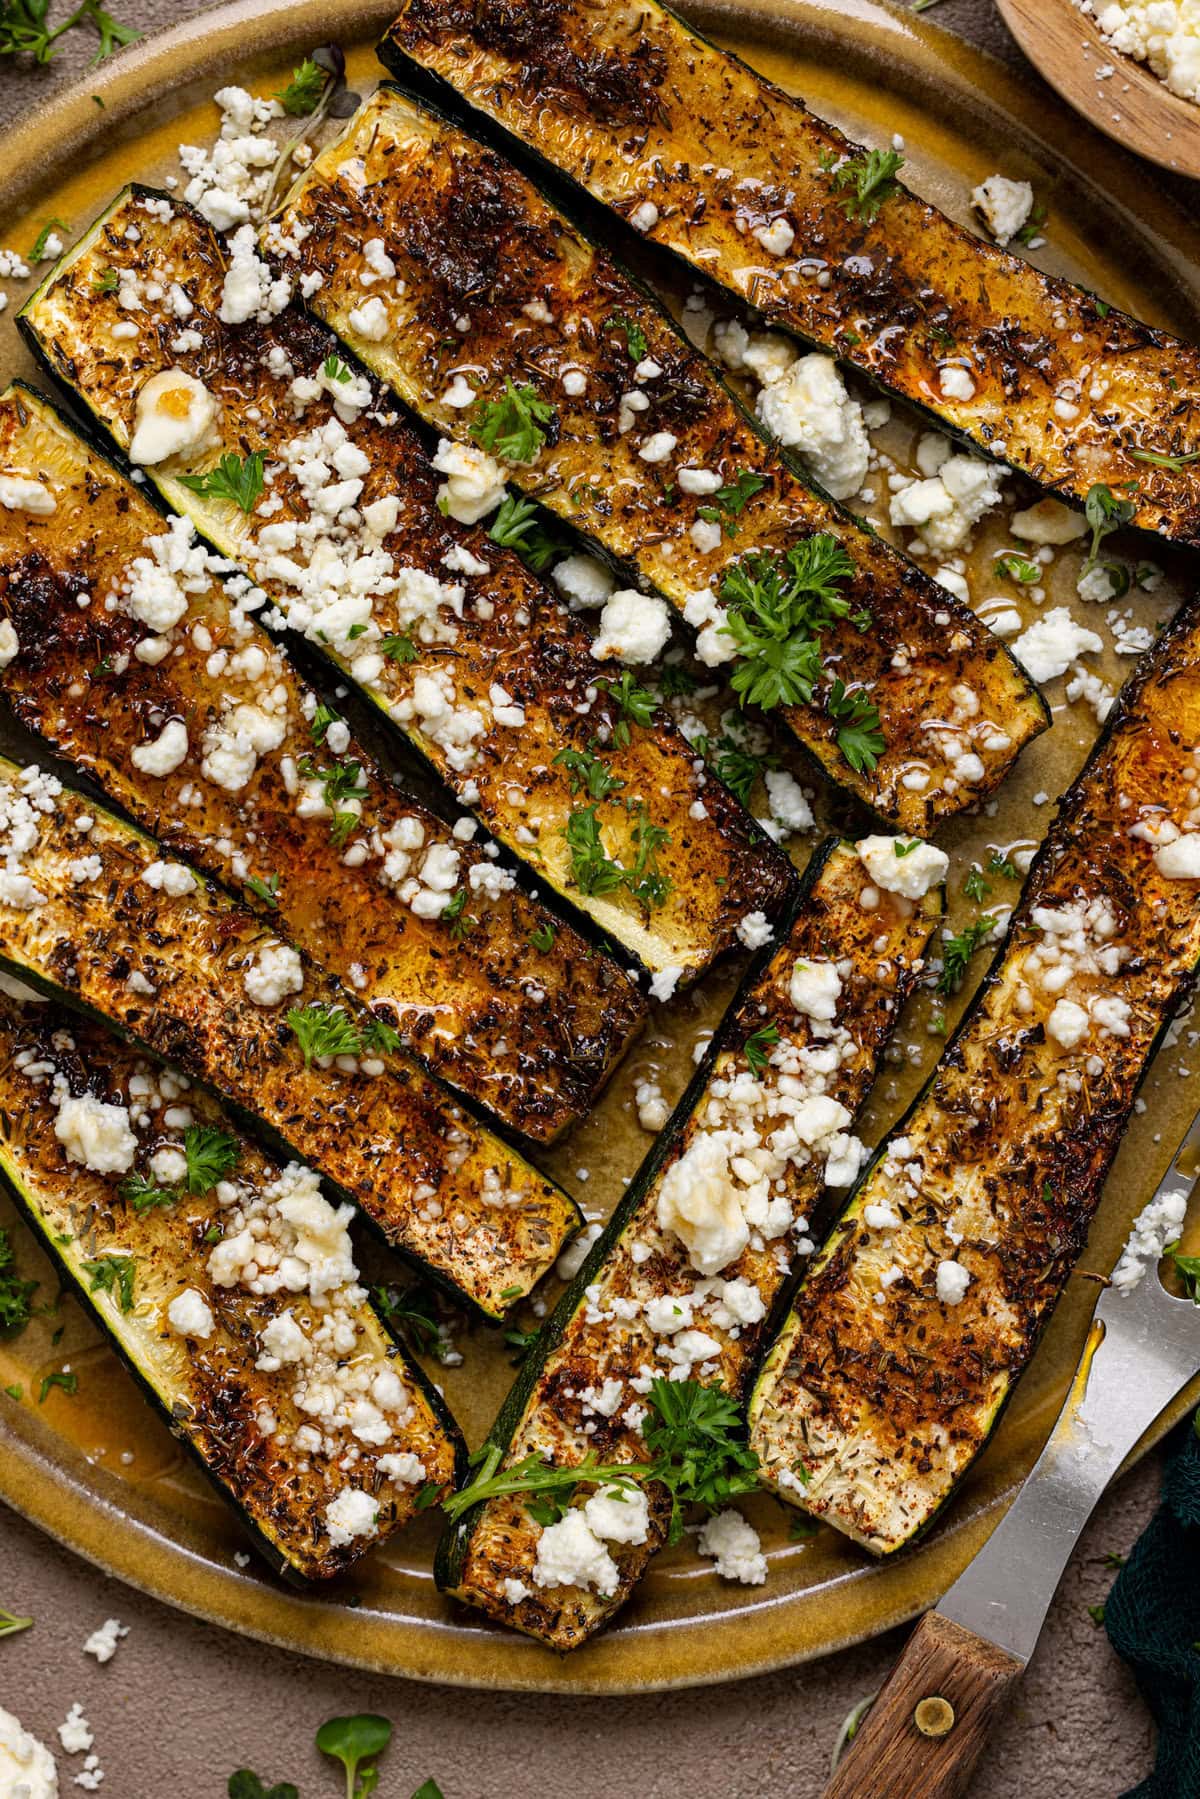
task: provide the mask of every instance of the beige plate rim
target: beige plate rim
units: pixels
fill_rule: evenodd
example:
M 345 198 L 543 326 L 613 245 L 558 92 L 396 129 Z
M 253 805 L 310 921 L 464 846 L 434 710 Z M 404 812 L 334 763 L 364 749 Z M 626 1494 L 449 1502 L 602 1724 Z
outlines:
M 1004 1475 L 969 1515 L 953 1512 L 924 1544 L 885 1563 L 866 1563 L 821 1591 L 826 1605 L 819 1622 L 795 1607 L 797 1596 L 751 1590 L 718 1616 L 627 1623 L 572 1659 L 560 1660 L 521 1638 L 458 1620 L 403 1619 L 337 1598 L 296 1593 L 212 1563 L 188 1527 L 164 1515 L 131 1518 L 122 1505 L 123 1483 L 67 1446 L 35 1415 L 19 1437 L 0 1420 L 0 1498 L 99 1569 L 191 1614 L 268 1643 L 360 1668 L 468 1687 L 583 1694 L 642 1692 L 742 1678 L 834 1652 L 908 1620 L 935 1602 L 982 1544 L 1015 1491 L 1016 1479 Z M 687 9 L 709 31 L 832 57 L 849 45 L 859 57 L 901 65 L 914 91 L 960 110 L 979 139 L 1002 146 L 1014 137 L 1056 158 L 1111 220 L 1127 220 L 1192 306 L 1200 305 L 1200 231 L 1172 201 L 1147 184 L 1145 168 L 1083 128 L 1071 113 L 1017 82 L 1001 65 L 934 26 L 869 0 L 698 0 Z M 184 90 L 218 75 L 248 78 L 317 41 L 368 42 L 391 17 L 387 0 L 236 0 L 136 45 L 29 116 L 0 146 L 0 211 L 11 215 L 108 143 L 137 141 L 140 133 L 170 118 Z M 1163 1414 L 1130 1459 L 1143 1454 L 1200 1399 L 1197 1381 Z

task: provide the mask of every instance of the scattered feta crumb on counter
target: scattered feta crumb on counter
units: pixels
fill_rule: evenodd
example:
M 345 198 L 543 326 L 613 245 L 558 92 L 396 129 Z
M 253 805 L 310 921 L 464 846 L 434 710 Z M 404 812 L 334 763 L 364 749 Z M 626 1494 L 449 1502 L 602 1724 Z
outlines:
M 116 1618 L 110 1618 L 90 1634 L 83 1646 L 83 1653 L 94 1656 L 97 1661 L 104 1664 L 111 1660 L 115 1653 L 120 1639 L 129 1634 L 129 1626 L 123 1626 Z
M 716 1513 L 701 1528 L 697 1541 L 699 1552 L 715 1561 L 717 1573 L 723 1578 L 749 1585 L 762 1585 L 767 1579 L 767 1564 L 757 1532 L 735 1508 L 730 1507 Z

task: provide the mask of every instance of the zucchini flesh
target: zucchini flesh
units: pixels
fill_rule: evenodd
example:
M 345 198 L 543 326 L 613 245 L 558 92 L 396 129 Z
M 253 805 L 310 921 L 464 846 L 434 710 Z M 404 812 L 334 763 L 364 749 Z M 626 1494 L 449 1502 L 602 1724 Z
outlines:
M 333 978 L 294 953 L 266 924 L 202 881 L 171 878 L 153 841 L 39 770 L 0 759 L 0 844 L 8 865 L 0 877 L 0 961 L 33 986 L 110 1023 L 125 1035 L 209 1086 L 260 1124 L 359 1205 L 393 1247 L 489 1316 L 498 1316 L 546 1272 L 579 1221 L 573 1201 L 461 1108 L 399 1052 L 307 1065 L 286 1013 L 318 1006 L 341 1008 L 361 1030 L 372 1020 Z M 296 974 L 286 995 L 273 1005 L 259 978 L 280 953 Z M 246 984 L 248 972 L 259 987 L 257 1002 Z
M 0 997 L 0 1170 L 32 1227 L 170 1428 L 236 1509 L 259 1549 L 279 1572 L 308 1580 L 331 1577 L 413 1518 L 422 1486 L 452 1484 L 466 1450 L 438 1394 L 390 1336 L 350 1269 L 323 1293 L 306 1263 L 285 1282 L 267 1266 L 251 1278 L 223 1248 L 255 1214 L 267 1227 L 261 1243 L 294 1250 L 296 1235 L 271 1207 L 312 1190 L 297 1164 L 285 1171 L 242 1135 L 216 1102 L 177 1071 L 157 1067 L 95 1023 L 52 1007 Z M 219 1132 L 235 1159 L 223 1186 L 193 1195 L 184 1184 L 164 1190 L 164 1200 L 138 1209 L 120 1172 L 96 1172 L 71 1156 L 56 1132 L 62 1103 L 89 1098 L 122 1110 L 134 1151 L 133 1178 L 153 1188 L 152 1157 L 183 1150 L 185 1116 L 198 1131 Z M 337 1524 L 347 1488 L 373 1501 L 352 1532 Z M 181 1331 L 167 1313 L 185 1292 L 202 1301 L 197 1318 Z M 290 1360 L 259 1365 L 270 1354 L 262 1335 L 274 1322 Z M 339 1332 L 338 1354 L 328 1349 L 332 1332 Z M 352 1473 L 339 1465 L 353 1451 Z
M 1113 309 L 1086 291 L 979 239 L 897 183 L 873 217 L 859 218 L 834 180 L 838 165 L 865 152 L 754 70 L 709 42 L 658 1 L 599 8 L 584 0 L 405 1 L 380 50 L 385 63 L 399 74 L 409 57 L 526 147 L 627 220 L 635 213 L 646 235 L 780 325 L 938 418 L 950 431 L 1058 493 L 1082 501 L 1095 483 L 1136 498 L 1136 523 L 1185 543 L 1200 544 L 1200 466 L 1174 461 L 1200 450 L 1200 352 L 1193 346 Z M 758 248 L 750 234 L 785 219 L 790 245 L 779 255 Z M 972 392 L 966 400 L 946 395 L 939 372 L 947 364 L 969 369 Z
M 855 1114 L 866 1099 L 879 1057 L 923 965 L 923 951 L 944 907 L 940 888 L 917 904 L 874 889 L 853 845 L 833 842 L 817 853 L 806 872 L 805 893 L 783 944 L 759 958 L 690 1087 L 573 1284 L 530 1350 L 488 1440 L 504 1447 L 506 1464 L 532 1453 L 559 1465 L 572 1465 L 591 1449 L 604 1461 L 645 1459 L 635 1406 L 648 1386 L 644 1373 L 670 1374 L 672 1348 L 687 1341 L 676 1322 L 663 1334 L 644 1309 L 650 1302 L 695 1297 L 694 1323 L 718 1349 L 692 1376 L 717 1379 L 736 1397 L 742 1395 L 773 1303 L 786 1283 L 791 1241 L 805 1230 L 823 1191 L 824 1149 L 789 1161 L 771 1191 L 785 1196 L 782 1215 L 763 1227 L 717 1280 L 701 1280 L 679 1239 L 659 1222 L 657 1207 L 664 1180 L 701 1137 L 750 1122 L 762 1143 L 776 1124 L 786 1130 L 785 1108 L 766 1126 L 721 1100 L 731 1082 L 758 1081 L 774 1092 L 789 1072 L 794 1097 L 823 1093 Z M 622 1605 L 663 1539 L 668 1514 L 659 1493 L 651 1495 L 651 1534 L 642 1546 L 609 1545 L 621 1577 L 611 1600 L 580 1587 L 539 1587 L 532 1576 L 541 1530 L 519 1498 L 488 1501 L 447 1529 L 438 1551 L 437 1579 L 453 1595 L 562 1650 L 578 1646 Z M 789 990 L 794 967 L 811 959 L 841 972 L 835 1020 L 823 1026 L 797 1011 Z M 826 1071 L 815 1077 L 802 1061 L 805 1053 L 826 1058 Z M 735 1281 L 748 1306 L 724 1290 Z M 512 1600 L 512 1581 L 519 1581 L 527 1596 Z M 603 1393 L 606 1382 L 617 1382 L 621 1396 Z M 587 1394 L 602 1394 L 602 1405 L 592 1408 Z
M 172 549 L 162 519 L 133 485 L 85 445 L 48 402 L 28 389 L 0 395 L 0 466 L 11 478 L 36 480 L 55 500 L 51 515 L 0 508 L 0 614 L 14 626 L 20 649 L 3 673 L 4 690 L 19 718 L 102 784 L 161 844 L 241 892 L 315 959 L 352 985 L 400 1031 L 403 1043 L 438 1074 L 531 1138 L 549 1140 L 584 1112 L 641 1021 L 643 1002 L 619 965 L 590 946 L 419 803 L 398 793 L 343 723 L 334 754 L 317 698 L 215 579 L 197 582 L 180 623 L 159 637 L 121 606 L 106 610 L 101 597 L 129 586 L 139 558 L 158 570 Z M 254 704 L 269 692 L 276 741 L 235 791 L 207 776 L 201 744 L 233 704 Z M 168 775 L 145 774 L 130 758 L 159 715 L 189 719 L 189 753 Z M 354 794 L 327 806 L 300 768 L 359 769 Z M 418 877 L 427 857 L 452 871 L 442 879 L 452 917 L 428 915 L 433 893 Z M 334 835 L 334 813 L 353 806 L 349 833 Z M 421 848 L 410 854 L 395 847 L 416 837 Z M 98 597 L 81 609 L 79 594 Z
M 21 314 L 21 327 L 47 365 L 83 402 L 123 449 L 129 448 L 139 392 L 152 376 L 176 368 L 201 381 L 222 408 L 212 446 L 146 469 L 167 504 L 258 580 L 277 609 L 404 733 L 501 843 L 647 968 L 692 977 L 735 942 L 738 923 L 750 911 L 777 912 L 791 886 L 791 869 L 729 793 L 695 766 L 694 754 L 668 717 L 631 727 L 611 695 L 592 686 L 601 670 L 589 652 L 590 635 L 510 551 L 440 515 L 436 479 L 419 439 L 399 421 L 385 392 L 346 363 L 338 342 L 295 305 L 269 320 L 230 326 L 220 319 L 226 263 L 220 240 L 199 214 L 166 196 L 126 189 L 57 265 Z M 367 461 L 362 507 L 394 497 L 399 504 L 395 528 L 374 543 L 392 575 L 367 582 L 366 606 L 334 620 L 279 565 L 298 562 L 301 584 L 315 568 L 327 537 L 295 469 L 298 440 L 331 430 Z M 639 800 L 653 824 L 670 834 L 656 856 L 666 887 L 657 906 L 645 909 L 628 890 L 583 891 L 563 831 L 580 803 L 559 754 L 596 745 L 622 787 L 598 812 L 607 855 L 632 868 Z M 222 456 L 256 453 L 281 470 L 263 489 L 266 514 L 196 493 L 183 482 L 209 472 Z M 432 622 L 411 619 L 429 577 L 460 591 L 461 618 L 446 600 Z M 294 524 L 301 537 L 286 555 L 259 542 L 261 532 Z M 425 695 L 431 681 L 451 690 L 453 705 L 439 724 Z M 359 526 L 337 527 L 338 555 L 367 547 Z M 413 605 L 389 584 L 416 571 Z M 474 719 L 483 734 L 463 744 L 455 733 Z M 180 320 L 176 288 L 192 310 Z M 520 710 L 510 711 L 494 696 L 503 692 Z
M 983 1446 L 1077 1259 L 1146 1066 L 1200 962 L 1200 881 L 1164 878 L 1152 840 L 1165 824 L 1195 829 L 1200 737 L 1200 624 L 1184 613 L 1137 668 L 1038 855 L 1002 949 L 925 1089 L 885 1142 L 798 1291 L 793 1309 L 767 1353 L 751 1402 L 752 1440 L 778 1493 L 881 1555 L 899 1548 L 929 1524 Z M 938 1298 L 941 1263 L 967 1270 L 971 1281 L 957 1302 L 954 1268 L 948 1272 L 950 1303 Z M 867 1225 L 867 1206 L 887 1207 L 898 1226 Z M 1090 922 L 1066 927 L 1092 908 Z
M 1022 746 L 1046 726 L 1045 706 L 1018 664 L 966 606 L 799 479 L 657 302 L 565 219 L 531 183 L 497 154 L 397 91 L 382 88 L 364 103 L 341 139 L 326 147 L 296 184 L 264 240 L 286 269 L 320 281 L 307 302 L 414 409 L 447 437 L 467 440 L 514 381 L 553 413 L 535 458 L 504 469 L 515 483 L 581 530 L 692 619 L 706 589 L 710 606 L 737 558 L 749 548 L 783 552 L 817 533 L 836 536 L 855 568 L 840 589 L 849 613 L 825 630 L 812 704 L 780 706 L 780 715 L 831 776 L 906 830 L 922 835 L 999 784 Z M 837 678 L 877 708 L 884 745 L 879 761 L 846 759 L 829 706 Z M 374 279 L 365 247 L 376 239 L 385 245 L 404 290 L 369 288 L 386 315 L 386 335 L 362 316 L 363 281 Z M 684 489 L 683 468 L 719 479 L 736 500 Z M 473 406 L 454 405 L 456 378 L 477 396 Z M 970 724 L 959 703 L 966 688 L 979 700 Z M 964 779 L 967 749 L 978 757 L 978 778 Z M 583 377 L 585 392 L 572 398 L 563 377 Z M 730 639 L 710 625 L 709 635 L 727 654 Z

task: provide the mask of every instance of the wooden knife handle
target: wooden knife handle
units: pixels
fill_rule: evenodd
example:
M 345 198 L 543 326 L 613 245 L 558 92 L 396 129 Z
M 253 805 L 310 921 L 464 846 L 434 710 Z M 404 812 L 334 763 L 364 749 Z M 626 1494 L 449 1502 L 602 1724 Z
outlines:
M 955 1799 L 964 1794 L 977 1760 L 1011 1688 L 1023 1670 L 1023 1662 L 934 1611 L 922 1619 L 826 1789 L 825 1799 Z

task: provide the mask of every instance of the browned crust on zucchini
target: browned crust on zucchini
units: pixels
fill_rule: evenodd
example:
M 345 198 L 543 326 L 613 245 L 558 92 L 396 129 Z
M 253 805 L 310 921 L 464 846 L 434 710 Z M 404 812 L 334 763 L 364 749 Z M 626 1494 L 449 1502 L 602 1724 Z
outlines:
M 643 201 L 654 203 L 658 217 L 645 234 L 763 313 L 938 418 L 946 427 L 1055 492 L 1081 501 L 1097 482 L 1136 499 L 1136 523 L 1185 543 L 1200 543 L 1200 464 L 1155 467 L 1136 452 L 1185 457 L 1200 448 L 1200 351 L 974 236 L 901 185 L 869 222 L 850 217 L 826 166 L 862 150 L 771 82 L 700 36 L 657 0 L 599 7 L 582 0 L 405 0 L 380 49 L 397 73 L 408 56 L 625 219 Z M 746 255 L 747 232 L 781 217 L 790 222 L 796 243 L 784 256 Z M 975 395 L 965 402 L 942 394 L 938 371 L 948 354 L 971 369 Z
M 1200 771 L 1200 627 L 1186 614 L 1142 660 L 1085 769 L 1065 797 L 992 970 L 923 1093 L 890 1135 L 798 1294 L 795 1308 L 769 1352 L 752 1400 L 752 1439 L 781 1494 L 880 1554 L 901 1547 L 929 1523 L 984 1444 L 1079 1255 L 1145 1069 L 1200 961 L 1200 882 L 1163 878 L 1151 843 L 1130 829 L 1195 819 Z M 1065 989 L 1047 991 L 1038 972 L 1044 944 L 1061 940 L 1047 916 L 1092 903 L 1106 908 L 1116 928 L 1097 923 L 1091 936 L 1122 954 L 1118 970 L 1075 968 Z M 1058 1002 L 1124 1002 L 1128 1035 L 1106 1034 L 1098 1018 L 1070 1049 L 1047 1025 Z M 972 1279 L 958 1304 L 940 1301 L 936 1268 L 943 1259 L 965 1266 Z M 867 1229 L 864 1207 L 890 1205 L 902 1229 Z M 900 1275 L 883 1284 L 879 1274 L 899 1265 Z
M 103 599 L 129 583 L 131 566 L 166 529 L 163 518 L 113 466 L 85 444 L 40 396 L 19 387 L 0 397 L 0 471 L 46 484 L 57 503 L 50 516 L 0 508 L 0 614 L 14 626 L 21 649 L 3 672 L 3 691 L 19 718 L 98 782 L 170 850 L 229 885 L 397 1027 L 406 1046 L 437 1073 L 533 1140 L 550 1140 L 587 1110 L 644 1017 L 638 990 L 618 965 L 518 887 L 491 897 L 470 876 L 487 868 L 482 846 L 461 841 L 444 821 L 393 783 L 353 736 L 335 755 L 311 728 L 318 699 L 263 634 L 235 628 L 230 598 L 217 578 L 191 599 L 164 659 L 150 665 L 135 652 L 153 633 L 122 607 L 107 608 Z M 285 732 L 236 793 L 204 777 L 202 735 L 231 701 L 252 703 L 267 679 Z M 384 879 L 386 836 L 401 820 L 414 822 L 424 839 L 407 872 L 412 874 L 435 843 L 454 852 L 466 897 L 461 923 L 419 915 Z M 298 811 L 297 769 L 306 764 L 358 764 L 361 818 L 349 836 L 334 843 L 330 817 Z M 129 755 L 165 715 L 188 720 L 189 748 L 183 763 L 165 777 L 141 773 Z M 209 667 L 213 655 L 226 661 L 255 640 L 269 663 L 266 677 Z M 245 882 L 277 881 L 274 908 Z

